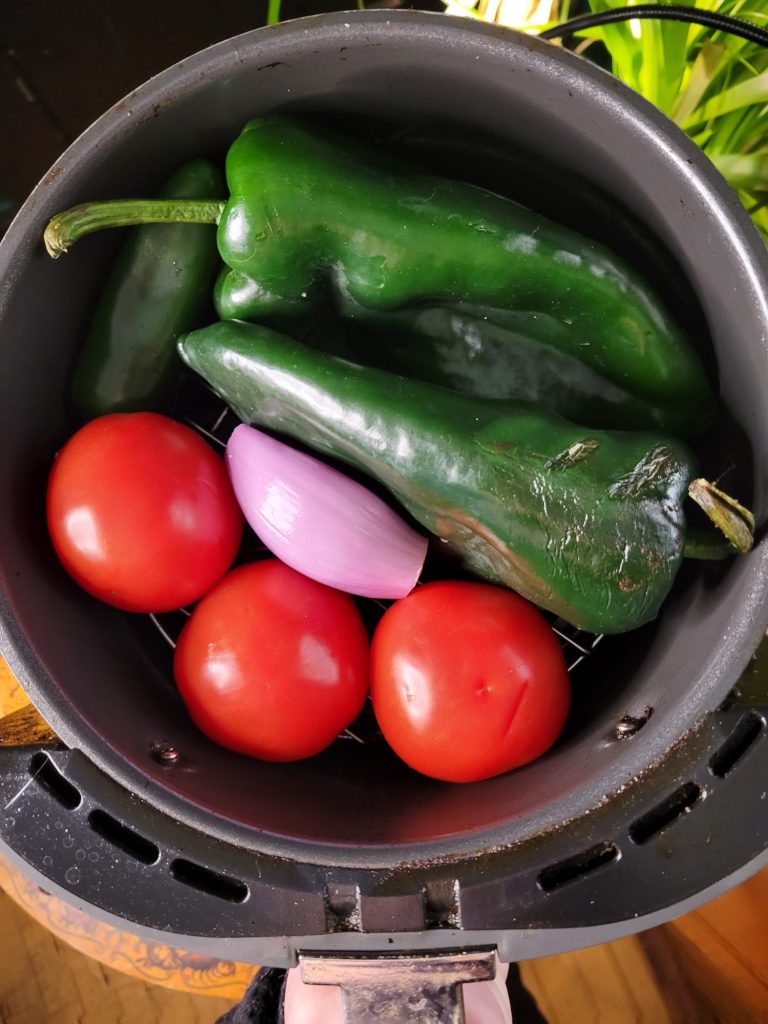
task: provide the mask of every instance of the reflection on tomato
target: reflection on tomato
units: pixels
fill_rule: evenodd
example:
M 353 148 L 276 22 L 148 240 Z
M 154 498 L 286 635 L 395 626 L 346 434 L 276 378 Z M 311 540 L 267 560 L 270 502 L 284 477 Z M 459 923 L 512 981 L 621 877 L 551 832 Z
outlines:
M 361 711 L 368 689 L 368 638 L 353 598 L 301 575 L 274 558 L 238 568 L 229 574 L 200 602 L 179 638 L 174 661 L 175 680 L 193 721 L 209 737 L 227 748 L 265 760 L 287 761 L 305 758 L 324 750 Z
M 562 651 L 548 623 L 530 603 L 509 590 L 484 584 L 460 582 L 437 582 L 423 585 L 389 608 L 379 623 L 373 639 L 371 665 L 371 691 L 375 713 L 382 732 L 396 753 L 414 769 L 434 778 L 456 782 L 477 781 L 495 776 L 539 757 L 555 742 L 565 722 L 570 704 L 570 685 Z
M 151 413 L 112 414 L 94 419 L 76 433 L 60 451 L 49 477 L 47 505 L 48 525 L 55 549 L 66 570 L 84 589 L 105 602 L 130 612 L 159 612 L 181 607 L 198 599 L 222 577 L 235 559 L 244 523 L 222 460 L 195 431 L 166 417 Z

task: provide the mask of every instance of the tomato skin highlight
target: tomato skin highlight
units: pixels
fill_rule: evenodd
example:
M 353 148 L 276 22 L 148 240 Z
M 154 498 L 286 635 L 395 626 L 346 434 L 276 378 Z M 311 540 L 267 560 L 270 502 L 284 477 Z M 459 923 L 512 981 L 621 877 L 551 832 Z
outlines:
M 200 602 L 182 632 L 175 651 L 174 672 L 178 689 L 195 724 L 215 742 L 238 752 L 268 761 L 291 761 L 305 758 L 323 751 L 361 712 L 368 690 L 368 636 L 356 605 L 350 596 L 307 578 L 275 558 L 234 569 Z
M 82 588 L 106 603 L 131 612 L 160 612 L 179 608 L 198 599 L 225 574 L 236 556 L 243 530 L 243 519 L 222 460 L 194 430 L 165 416 L 152 413 L 110 414 L 90 421 L 67 442 L 57 456 L 49 477 L 47 497 L 48 527 L 55 550 L 64 568 Z
M 570 709 L 570 684 L 562 650 L 549 624 L 533 605 L 513 592 L 487 584 L 441 581 L 422 585 L 386 610 L 375 632 L 371 652 L 371 693 L 377 720 L 386 740 L 398 755 L 414 769 L 433 778 L 453 782 L 481 781 L 528 763 L 546 752 L 559 736 Z

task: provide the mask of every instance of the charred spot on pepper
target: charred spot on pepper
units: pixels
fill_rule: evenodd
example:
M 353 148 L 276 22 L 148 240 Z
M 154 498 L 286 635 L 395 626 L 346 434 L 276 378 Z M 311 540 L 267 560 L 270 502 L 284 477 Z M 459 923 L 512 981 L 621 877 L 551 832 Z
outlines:
M 594 438 L 586 438 L 575 443 L 546 462 L 545 468 L 559 470 L 566 469 L 588 458 L 590 454 L 598 449 L 599 445 L 599 441 Z
M 632 592 L 637 590 L 644 586 L 643 581 L 636 581 L 628 577 L 623 577 L 618 581 L 618 586 L 620 590 L 626 593 Z
M 615 482 L 609 489 L 610 496 L 614 498 L 626 498 L 633 497 L 646 493 L 669 474 L 677 469 L 678 461 L 676 456 L 668 445 L 657 445 L 642 458 L 630 472 Z

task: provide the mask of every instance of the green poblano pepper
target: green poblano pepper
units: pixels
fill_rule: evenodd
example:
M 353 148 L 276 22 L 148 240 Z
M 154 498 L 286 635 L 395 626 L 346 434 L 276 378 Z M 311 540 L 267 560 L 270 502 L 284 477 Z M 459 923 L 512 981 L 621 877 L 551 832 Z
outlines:
M 422 525 L 452 546 L 479 576 L 506 584 L 536 603 L 579 627 L 599 633 L 619 633 L 652 621 L 669 591 L 683 556 L 685 525 L 682 503 L 694 471 L 694 458 L 684 445 L 661 434 L 589 431 L 528 404 L 479 399 L 343 360 L 311 349 L 263 326 L 230 321 L 215 324 L 180 338 L 179 350 L 186 363 L 204 377 L 244 421 L 263 425 L 296 437 L 320 452 L 343 459 L 381 481 Z
M 249 319 L 293 312 L 313 299 L 328 277 L 340 298 L 373 310 L 390 310 L 427 300 L 471 303 L 544 314 L 572 329 L 563 338 L 564 348 L 587 365 L 634 394 L 662 404 L 684 402 L 694 409 L 712 399 L 699 359 L 647 285 L 624 262 L 603 247 L 504 198 L 471 186 L 415 172 L 405 164 L 298 122 L 277 116 L 250 122 L 232 146 L 227 157 L 227 179 L 231 194 L 219 225 L 219 247 L 224 261 L 234 273 L 218 285 L 219 316 Z M 260 286 L 261 298 L 250 295 L 248 303 L 229 301 L 244 296 L 248 277 Z
M 546 315 L 571 329 L 566 336 L 569 353 L 632 395 L 666 407 L 685 407 L 696 415 L 711 403 L 711 391 L 698 357 L 643 279 L 607 249 L 510 201 L 476 187 L 425 174 L 386 154 L 276 113 L 250 122 L 228 150 L 226 169 L 230 196 L 226 204 L 201 201 L 186 203 L 131 200 L 85 205 L 54 218 L 45 234 L 49 251 L 57 255 L 79 236 L 103 227 L 150 221 L 218 222 L 218 251 L 232 273 L 218 284 L 219 315 L 246 319 L 294 315 L 310 307 L 329 286 L 340 299 L 383 312 L 422 302 L 469 303 Z
M 545 314 L 489 311 L 482 307 L 462 306 L 452 307 L 425 306 L 388 313 L 372 313 L 356 307 L 353 316 L 322 315 L 302 325 L 268 325 L 286 329 L 304 343 L 348 359 L 478 397 L 533 402 L 584 426 L 600 428 L 661 430 L 685 439 L 696 435 L 707 420 L 706 409 L 697 417 L 689 408 L 665 408 L 632 396 L 554 343 L 566 328 Z
M 210 292 L 219 262 L 214 245 L 214 229 L 207 225 L 167 224 L 135 227 L 124 242 L 98 300 L 84 344 L 79 355 L 73 379 L 73 399 L 82 415 L 89 418 L 108 413 L 151 410 L 166 411 L 172 406 L 177 379 L 182 368 L 174 345 L 179 334 L 200 325 L 202 313 L 210 303 Z M 206 160 L 196 159 L 180 167 L 163 185 L 159 197 L 181 200 L 224 194 L 224 179 L 219 169 Z

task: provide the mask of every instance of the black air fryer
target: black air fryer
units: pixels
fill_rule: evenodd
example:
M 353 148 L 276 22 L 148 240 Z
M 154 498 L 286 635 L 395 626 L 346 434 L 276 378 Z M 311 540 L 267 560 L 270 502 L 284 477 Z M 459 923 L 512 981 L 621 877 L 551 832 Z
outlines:
M 176 165 L 201 153 L 220 157 L 247 119 L 277 108 L 316 118 L 415 157 L 431 168 L 505 193 L 610 245 L 647 276 L 718 372 L 725 415 L 705 452 L 706 465 L 765 520 L 768 497 L 768 257 L 746 213 L 709 161 L 670 121 L 602 70 L 542 41 L 466 20 L 428 14 L 377 11 L 318 16 L 248 33 L 200 52 L 146 83 L 110 110 L 70 147 L 33 192 L 0 245 L 0 455 L 2 606 L 0 647 L 30 696 L 62 741 L 54 747 L 0 750 L 0 850 L 48 890 L 104 920 L 152 939 L 223 958 L 287 967 L 301 954 L 309 976 L 341 979 L 367 1001 L 383 977 L 400 993 L 438 975 L 444 989 L 486 972 L 489 950 L 508 961 L 551 954 L 612 939 L 662 922 L 724 891 L 768 861 L 768 649 L 757 649 L 768 621 L 768 549 L 760 536 L 750 555 L 713 566 L 685 566 L 657 622 L 630 634 L 599 639 L 556 622 L 573 669 L 574 709 L 562 739 L 543 759 L 477 785 L 450 785 L 421 777 L 401 764 L 374 734 L 361 744 L 342 738 L 316 759 L 290 764 L 259 763 L 217 747 L 194 728 L 172 683 L 170 651 L 180 624 L 174 616 L 132 616 L 101 605 L 72 584 L 54 557 L 45 529 L 44 486 L 53 455 L 76 427 L 68 395 L 74 357 L 118 237 L 93 236 L 56 264 L 46 256 L 40 237 L 50 215 L 86 199 L 145 194 Z M 190 386 L 183 415 L 225 441 L 220 407 Z M 459 1015 L 419 1018 L 414 1003 L 397 1019 L 460 1020 Z

